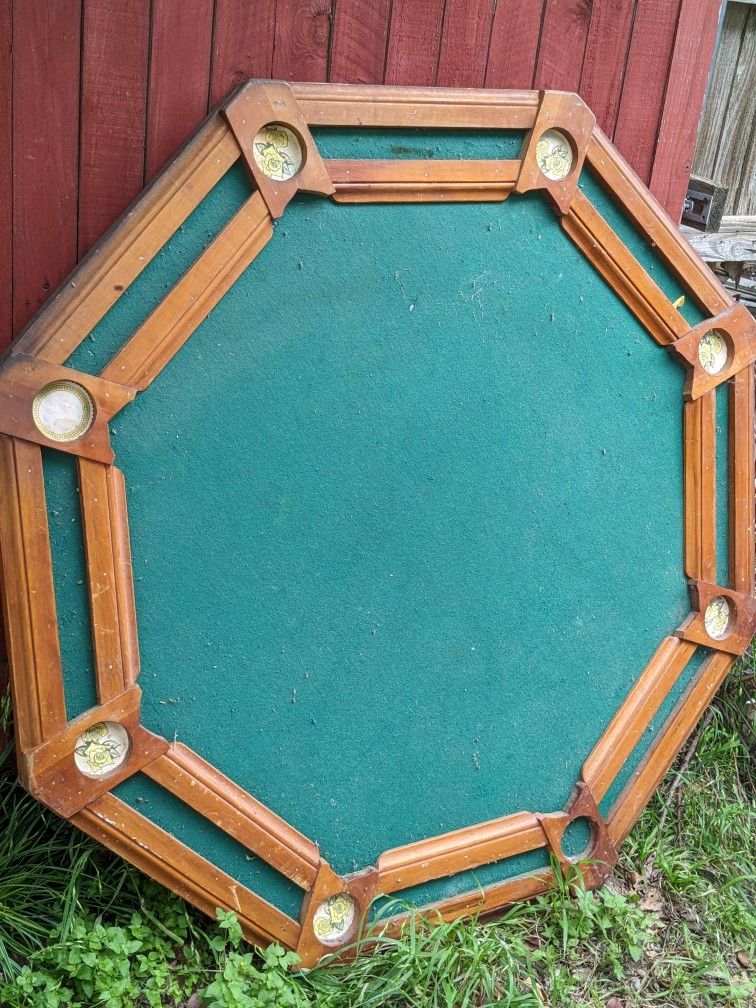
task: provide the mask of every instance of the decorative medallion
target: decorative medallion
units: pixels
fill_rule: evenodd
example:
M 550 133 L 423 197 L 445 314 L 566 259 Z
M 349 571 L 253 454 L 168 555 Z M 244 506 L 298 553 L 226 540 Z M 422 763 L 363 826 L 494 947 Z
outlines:
M 712 375 L 718 374 L 726 367 L 728 356 L 728 348 L 726 340 L 718 330 L 710 330 L 704 334 L 699 343 L 698 354 L 700 363 L 706 372 Z
M 289 128 L 279 123 L 272 123 L 263 127 L 255 136 L 253 153 L 256 164 L 267 177 L 280 181 L 285 181 L 296 175 L 302 164 L 302 150 L 299 140 Z
M 573 159 L 572 147 L 566 136 L 557 130 L 551 129 L 543 133 L 536 147 L 536 161 L 542 173 L 551 180 L 561 180 L 566 178 L 572 169 Z
M 74 755 L 76 766 L 85 775 L 91 777 L 100 777 L 117 769 L 125 760 L 129 747 L 129 738 L 125 729 L 117 722 L 99 722 L 86 729 L 77 740 Z
M 710 637 L 720 640 L 726 637 L 730 629 L 731 615 L 731 609 L 728 600 L 722 596 L 718 596 L 711 601 L 706 608 L 704 616 L 704 626 Z
M 354 920 L 356 907 L 353 898 L 345 893 L 339 893 L 328 898 L 318 906 L 313 917 L 313 929 L 318 940 L 323 944 L 329 946 L 335 946 L 340 944 L 350 931 Z
M 80 437 L 89 429 L 94 417 L 94 406 L 89 394 L 82 386 L 70 381 L 58 381 L 46 385 L 34 398 L 32 409 L 33 419 L 36 426 L 44 436 L 53 441 L 64 442 L 73 441 Z

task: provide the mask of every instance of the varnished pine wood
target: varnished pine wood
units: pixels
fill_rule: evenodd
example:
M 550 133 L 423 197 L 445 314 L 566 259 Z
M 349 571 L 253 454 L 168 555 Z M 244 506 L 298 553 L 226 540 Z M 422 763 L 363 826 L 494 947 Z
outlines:
M 692 612 L 678 629 L 675 634 L 685 640 L 738 656 L 742 655 L 748 647 L 756 632 L 756 599 L 750 594 L 739 593 L 713 583 L 696 579 L 689 583 Z M 724 597 L 730 605 L 730 623 L 726 636 L 719 638 L 711 637 L 707 631 L 704 618 L 707 606 L 718 597 Z
M 75 371 L 26 354 L 12 353 L 0 364 L 0 432 L 68 453 L 108 463 L 113 461 L 114 456 L 110 443 L 108 422 L 120 409 L 134 398 L 134 391 L 115 383 Z M 94 407 L 94 416 L 89 429 L 73 441 L 63 442 L 48 439 L 36 425 L 33 418 L 33 402 L 38 392 L 50 383 L 67 380 L 80 385 L 88 392 Z
M 652 245 L 657 253 L 698 304 L 713 316 L 732 306 L 733 301 L 711 271 L 686 241 L 681 241 L 679 231 L 660 204 L 646 188 L 640 179 L 600 129 L 596 128 L 588 148 L 587 161 L 605 187 L 627 210 L 638 230 Z
M 681 357 L 688 367 L 685 386 L 685 398 L 693 400 L 714 389 L 754 362 L 756 358 L 756 322 L 744 305 L 736 304 L 714 318 L 706 320 L 689 330 L 684 336 L 673 343 L 670 349 Z M 728 358 L 723 368 L 716 374 L 710 374 L 703 367 L 699 358 L 699 346 L 701 338 L 712 329 L 724 334 L 728 347 Z
M 239 145 L 242 156 L 273 219 L 280 218 L 291 199 L 300 191 L 329 196 L 333 191 L 333 185 L 324 166 L 319 153 L 289 85 L 280 81 L 250 81 L 223 106 L 223 113 Z M 302 161 L 300 168 L 292 177 L 282 180 L 273 179 L 265 174 L 257 163 L 254 153 L 254 147 L 259 131 L 269 123 L 280 123 L 289 128 L 298 138 L 301 147 Z
M 692 402 L 684 403 L 684 553 L 685 572 L 688 577 L 712 581 L 716 578 L 716 393 L 712 391 Z
M 288 947 L 296 947 L 300 929 L 298 923 L 259 897 L 111 794 L 105 794 L 73 817 L 73 823 L 99 842 L 212 917 L 217 907 L 228 907 L 235 911 L 247 939 L 258 944 L 280 943 Z
M 14 344 L 15 352 L 35 356 L 52 363 L 63 363 L 135 278 L 147 265 L 203 198 L 239 157 L 239 149 L 224 120 L 216 112 L 203 126 L 183 151 L 167 168 L 138 201 L 119 221 L 84 262 L 77 268 L 75 280 L 69 278 L 51 302 L 31 322 Z
M 662 345 L 671 343 L 689 331 L 689 325 L 614 232 L 583 193 L 579 189 L 574 192 L 569 212 L 559 219 L 565 231 L 655 340 Z
M 310 126 L 413 127 L 528 129 L 533 126 L 540 97 L 536 91 L 503 91 L 471 89 L 464 91 L 442 88 L 422 88 L 386 86 L 293 83 L 292 89 L 303 115 Z
M 174 743 L 166 754 L 145 768 L 146 774 L 306 891 L 314 884 L 320 861 L 319 847 L 181 743 Z
M 734 659 L 729 655 L 718 653 L 708 659 L 692 684 L 688 687 L 662 731 L 613 806 L 607 818 L 607 826 L 613 843 L 617 846 L 622 843 L 659 784 L 727 674 Z
M 207 248 L 105 368 L 102 377 L 139 390 L 146 389 L 252 261 L 272 236 L 271 220 L 261 195 L 255 192 L 218 234 Z
M 601 802 L 620 770 L 650 724 L 664 700 L 695 652 L 697 646 L 674 637 L 667 637 L 663 641 L 584 764 L 582 776 L 591 789 L 597 802 Z
M 387 851 L 377 859 L 380 892 L 393 892 L 465 870 L 472 869 L 522 853 L 544 847 L 546 839 L 537 818 L 533 814 L 522 812 Z
M 396 160 L 335 159 L 324 162 L 335 189 L 333 199 L 338 203 L 405 202 L 468 202 L 502 201 L 511 193 L 518 176 L 520 162 L 508 160 L 496 161 Z
M 138 645 L 136 633 L 136 616 L 129 546 L 123 475 L 113 467 L 81 458 L 77 461 L 87 579 L 98 702 L 103 703 L 116 696 L 135 682 L 138 674 Z
M 519 194 L 535 190 L 545 191 L 561 214 L 567 213 L 572 203 L 586 154 L 588 144 L 595 126 L 595 118 L 592 112 L 576 94 L 560 92 L 541 92 L 538 112 L 531 131 L 523 144 L 521 169 L 515 189 Z M 547 178 L 537 163 L 537 148 L 543 134 L 551 129 L 559 130 L 568 140 L 572 148 L 573 161 L 570 172 L 566 178 L 559 180 Z
M 19 753 L 24 754 L 65 729 L 66 718 L 59 644 L 41 449 L 28 442 L 0 435 L 0 548 L 4 581 L 2 596 L 6 638 L 10 662 L 15 729 Z
M 729 567 L 731 582 L 734 589 L 750 596 L 754 591 L 754 472 L 756 465 L 754 457 L 754 398 L 754 383 L 756 378 L 754 365 L 750 365 L 734 376 L 729 393 L 729 449 L 730 453 L 729 494 L 729 526 L 730 544 Z
M 140 770 L 168 749 L 166 740 L 150 732 L 139 723 L 141 691 L 136 685 L 115 697 L 73 719 L 57 734 L 29 752 L 21 753 L 19 759 L 19 773 L 25 786 L 35 797 L 64 818 L 69 818 L 95 799 Z M 77 740 L 83 732 L 94 725 L 106 721 L 116 722 L 125 729 L 129 738 L 129 749 L 125 761 L 113 771 L 100 777 L 92 777 L 82 774 L 75 764 L 74 753 Z

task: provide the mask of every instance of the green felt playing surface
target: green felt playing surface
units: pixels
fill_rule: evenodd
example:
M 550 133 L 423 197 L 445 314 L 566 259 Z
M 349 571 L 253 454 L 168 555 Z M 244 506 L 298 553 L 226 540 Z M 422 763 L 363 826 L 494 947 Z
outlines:
M 112 425 L 116 461 L 126 476 L 142 664 L 143 722 L 169 740 L 176 736 L 321 845 L 322 855 L 341 873 L 370 864 L 387 848 L 523 809 L 552 812 L 564 806 L 584 760 L 661 640 L 680 623 L 689 606 L 682 559 L 682 369 L 644 331 L 568 239 L 543 199 L 533 194 L 500 204 L 339 206 L 319 197 L 299 196 L 290 205 L 266 248 L 153 384 Z M 68 362 L 97 373 L 251 191 L 239 165 L 225 177 Z M 68 708 L 74 715 L 95 702 L 72 461 L 50 452 L 46 473 Z M 297 913 L 299 892 L 141 774 L 117 788 L 116 793 L 287 912 Z M 522 136 L 318 131 L 323 156 L 516 157 Z M 544 863 L 538 853 L 413 890 L 419 901 L 468 889 Z M 673 300 L 681 289 L 617 211 L 611 222 Z M 583 187 L 609 217 L 596 181 L 584 176 Z M 682 310 L 698 322 L 691 299 Z

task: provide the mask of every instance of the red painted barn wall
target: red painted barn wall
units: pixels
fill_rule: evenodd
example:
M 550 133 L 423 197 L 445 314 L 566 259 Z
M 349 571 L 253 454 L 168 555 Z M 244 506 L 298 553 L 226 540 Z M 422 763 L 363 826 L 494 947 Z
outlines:
M 594 109 L 602 126 L 673 216 L 678 217 L 688 177 L 718 19 L 718 0 L 191 0 L 0 0 L 0 347 L 12 339 L 76 263 L 192 131 L 213 104 L 247 76 L 350 82 L 577 90 Z

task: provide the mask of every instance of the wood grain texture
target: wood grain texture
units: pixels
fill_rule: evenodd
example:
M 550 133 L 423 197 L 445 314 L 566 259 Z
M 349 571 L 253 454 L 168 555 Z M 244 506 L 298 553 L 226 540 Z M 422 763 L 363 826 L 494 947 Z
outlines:
M 691 685 L 687 689 L 651 749 L 635 772 L 615 803 L 607 818 L 607 825 L 612 842 L 617 846 L 624 840 L 706 708 L 727 674 L 734 660 L 730 655 L 714 654 L 706 662 Z
M 498 88 L 532 88 L 544 5 L 544 0 L 500 0 L 496 5 L 492 26 L 485 78 L 485 87 Z
M 377 863 L 379 892 L 389 893 L 415 886 L 431 880 L 478 867 L 545 846 L 546 838 L 536 816 L 523 812 L 390 850 L 380 856 Z
M 327 949 L 315 934 L 313 923 L 315 913 L 321 903 L 331 897 L 341 893 L 348 893 L 355 905 L 354 919 L 344 936 L 344 943 L 353 943 L 365 932 L 371 904 L 379 892 L 377 887 L 378 877 L 375 868 L 370 868 L 343 878 L 337 875 L 325 861 L 321 861 L 314 885 L 303 900 L 300 916 L 302 926 L 299 941 L 295 950 L 303 967 L 309 968 L 317 964 L 322 958 Z
M 534 86 L 539 89 L 554 89 L 578 93 L 591 15 L 592 0 L 546 0 L 534 77 Z
M 603 132 L 597 128 L 588 147 L 587 160 L 605 188 L 626 207 L 634 219 L 635 227 L 646 237 L 669 268 L 702 309 L 713 316 L 734 305 L 733 300 L 699 256 L 686 242 L 681 242 L 678 229 L 663 207 L 648 191 L 626 159 L 613 147 Z
M 147 108 L 145 154 L 145 180 L 150 181 L 186 141 L 206 114 L 210 81 L 210 66 L 213 14 L 213 0 L 194 0 L 190 12 L 181 0 L 162 0 L 152 6 L 149 60 L 149 90 Z
M 309 81 L 325 80 L 327 76 L 331 20 L 331 0 L 276 0 L 275 35 L 272 64 L 272 75 L 275 79 Z
M 158 882 L 166 886 L 213 918 L 218 906 L 234 908 L 247 940 L 264 945 L 277 942 L 289 947 L 296 946 L 300 929 L 298 923 L 250 891 L 114 796 L 107 793 L 71 819 L 76 826 Z
M 130 388 L 144 390 L 167 364 L 272 236 L 271 220 L 260 192 L 255 192 L 225 226 L 196 261 L 137 330 L 102 372 L 103 377 Z
M 744 654 L 756 633 L 756 600 L 751 593 L 743 594 L 717 584 L 700 580 L 694 580 L 689 583 L 689 588 L 692 612 L 676 631 L 676 635 L 685 640 L 736 656 Z M 705 622 L 705 612 L 711 602 L 720 597 L 724 598 L 731 607 L 726 635 L 716 638 L 709 635 Z
M 56 363 L 62 363 L 152 259 L 214 185 L 239 157 L 238 146 L 221 115 L 214 115 L 199 131 L 178 160 L 168 167 L 98 246 L 98 251 L 77 272 L 75 283 L 69 281 L 17 339 L 16 350 Z
M 377 84 L 383 82 L 389 33 L 391 0 L 336 0 L 332 33 L 330 66 L 328 80 L 335 82 L 361 84 Z
M 538 111 L 532 131 L 528 134 L 523 145 L 520 172 L 515 189 L 519 193 L 525 193 L 535 190 L 544 192 L 560 214 L 565 215 L 572 205 L 589 143 L 596 125 L 593 113 L 577 95 L 565 92 L 543 92 L 540 97 Z M 568 139 L 574 156 L 568 175 L 561 179 L 551 178 L 544 174 L 538 162 L 537 152 L 541 136 L 553 129 L 561 131 Z
M 756 216 L 752 215 L 734 216 L 728 215 L 723 217 L 718 232 L 704 233 L 683 225 L 680 229 L 686 239 L 705 262 L 756 262 Z
M 485 83 L 487 58 L 491 34 L 494 0 L 446 0 L 443 28 L 435 83 L 439 86 L 462 87 L 481 87 Z
M 119 469 L 81 458 L 77 461 L 80 499 L 97 693 L 100 703 L 106 702 L 136 682 L 139 669 L 139 661 L 133 581 L 130 553 L 124 479 Z
M 143 187 L 150 0 L 99 0 L 83 4 L 81 92 L 78 255 L 82 257 L 125 209 Z
M 11 353 L 0 365 L 0 432 L 52 449 L 104 462 L 113 462 L 108 422 L 125 405 L 133 399 L 134 393 L 122 386 L 23 354 Z M 94 408 L 94 416 L 88 429 L 73 441 L 61 442 L 49 439 L 38 428 L 33 418 L 33 403 L 37 393 L 47 385 L 59 381 L 70 381 L 86 389 Z
M 168 747 L 167 741 L 144 728 L 139 722 L 141 691 L 135 686 L 70 721 L 62 731 L 31 751 L 21 754 L 19 761 L 19 774 L 24 785 L 36 798 L 63 818 L 70 818 L 94 800 L 104 794 L 160 756 Z M 100 722 L 113 722 L 122 726 L 128 735 L 129 743 L 125 760 L 114 769 L 99 778 L 82 774 L 75 761 L 75 748 L 82 733 Z
M 673 344 L 672 349 L 687 365 L 687 370 L 684 393 L 686 399 L 695 399 L 722 384 L 756 360 L 756 321 L 745 306 L 739 302 L 713 318 L 707 319 L 695 326 Z M 711 374 L 702 367 L 699 355 L 700 342 L 705 335 L 714 329 L 725 337 L 728 349 L 727 360 L 719 372 Z
M 756 8 L 748 4 L 730 3 L 726 7 L 696 146 L 693 171 L 696 176 L 714 180 L 728 188 L 725 212 L 729 215 L 751 215 L 756 207 L 756 164 L 753 159 L 756 146 Z
M 478 89 L 459 90 L 439 88 L 360 86 L 294 83 L 292 90 L 303 116 L 310 126 L 418 127 L 530 129 L 534 124 L 539 102 L 538 91 L 497 91 Z
M 673 637 L 667 637 L 662 642 L 583 766 L 582 777 L 590 788 L 597 803 L 603 799 L 617 775 L 651 722 L 666 697 L 695 652 L 695 645 Z
M 482 916 L 500 911 L 509 905 L 522 901 L 526 901 L 546 892 L 555 884 L 555 878 L 551 869 L 543 869 L 519 876 L 484 888 L 480 888 L 422 906 L 422 915 L 432 921 L 451 921 L 470 915 Z M 382 921 L 375 926 L 373 933 L 377 941 L 382 936 L 394 937 L 399 936 L 410 919 L 409 914 L 398 914 L 387 921 Z
M 756 9 L 749 6 L 749 16 L 741 37 L 741 44 L 730 91 L 726 114 L 721 122 L 721 135 L 711 176 L 730 188 L 724 212 L 749 214 L 752 203 L 747 194 L 756 195 L 756 182 L 754 178 L 752 154 L 756 129 Z M 731 4 L 734 9 L 741 4 Z
M 612 136 L 618 114 L 629 44 L 635 4 L 635 0 L 594 0 L 591 6 L 590 20 L 578 92 L 592 110 L 601 129 Z
M 280 81 L 253 81 L 238 90 L 223 107 L 222 112 L 239 146 L 242 158 L 271 217 L 275 220 L 280 218 L 291 199 L 300 191 L 322 195 L 332 195 L 333 185 L 325 169 L 317 147 L 288 84 Z M 286 123 L 300 139 L 302 150 L 302 163 L 298 170 L 288 179 L 274 179 L 264 172 L 254 156 L 256 140 L 259 132 L 267 124 L 279 121 Z
M 685 516 L 684 539 L 685 573 L 688 577 L 711 581 L 716 579 L 716 392 L 712 391 L 692 402 L 684 404 L 684 510 Z
M 637 0 L 621 94 L 613 138 L 619 149 L 646 185 L 650 180 L 677 24 L 679 0 Z
M 756 462 L 754 457 L 755 399 L 754 383 L 756 370 L 753 364 L 737 374 L 730 385 L 729 396 L 729 422 L 730 480 L 729 507 L 730 548 L 729 565 L 732 588 L 750 596 L 754 590 L 754 473 Z
M 14 0 L 13 45 L 13 174 L 15 180 L 13 198 L 13 327 L 17 333 L 75 265 L 77 258 L 77 227 L 79 130 L 80 0 Z
M 649 188 L 675 222 L 679 223 L 684 198 L 691 169 L 706 85 L 718 23 L 719 5 L 715 0 L 682 0 L 668 78 L 663 109 Z
M 13 244 L 12 234 L 13 224 L 13 121 L 12 97 L 13 93 L 12 40 L 12 0 L 0 0 L 0 353 L 10 342 L 13 330 L 13 302 L 12 279 Z M 3 676 L 0 672 L 0 691 L 3 687 Z M 2 640 L 0 640 L 0 656 L 3 652 Z
M 392 0 L 390 29 L 384 77 L 385 84 L 421 86 L 429 86 L 435 83 L 443 28 L 444 0 Z
M 574 195 L 569 213 L 560 218 L 562 226 L 567 233 L 655 340 L 663 345 L 669 344 L 689 331 L 689 325 L 629 251 L 578 188 Z
M 60 652 L 57 634 L 57 622 L 41 451 L 39 446 L 0 434 L 0 547 L 4 571 L 14 574 L 5 578 L 2 598 L 11 674 L 11 684 L 17 745 L 21 753 L 27 752 L 64 729 L 66 722 Z
M 254 7 L 246 0 L 215 0 L 210 85 L 210 103 L 212 107 L 224 98 L 231 90 L 250 78 L 269 78 L 272 74 L 272 67 L 276 13 L 276 0 L 255 0 Z
M 692 172 L 701 177 L 720 181 L 716 174 L 717 154 L 727 125 L 725 121 L 738 65 L 738 59 L 743 42 L 743 35 L 749 16 L 749 6 L 741 3 L 732 3 L 727 5 L 717 46 L 703 113 L 698 134 Z
M 325 162 L 326 169 L 336 189 L 333 200 L 343 203 L 353 203 L 502 201 L 511 193 L 517 180 L 520 163 L 513 161 L 377 160 L 359 160 L 335 159 Z
M 308 890 L 314 885 L 320 859 L 317 845 L 311 841 L 185 746 L 175 742 L 166 754 L 144 769 L 148 776 L 186 803 L 303 889 Z

